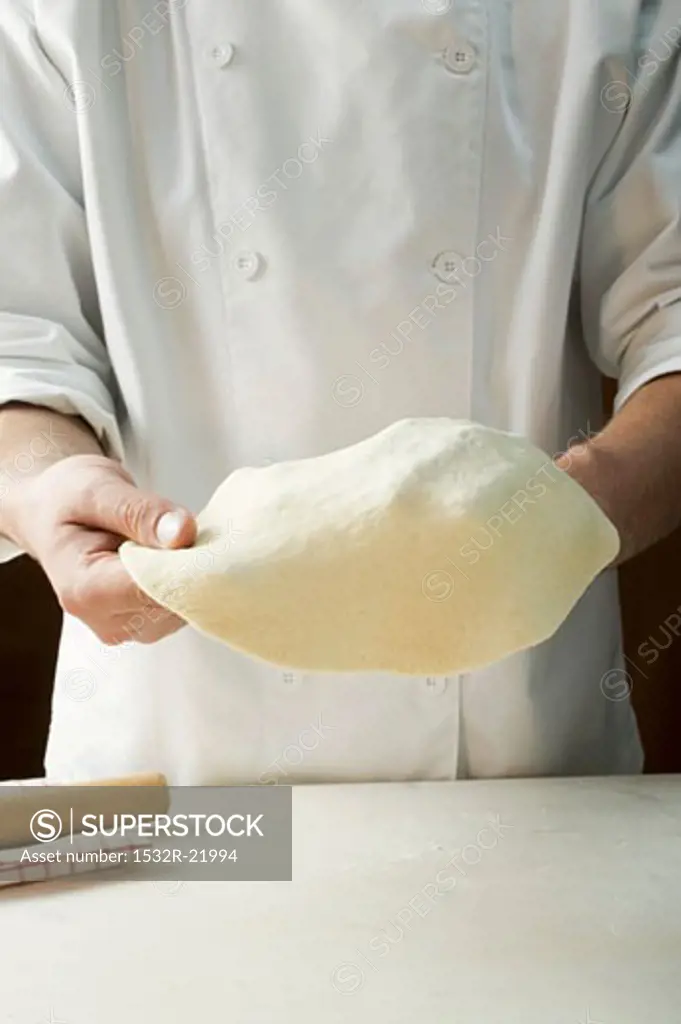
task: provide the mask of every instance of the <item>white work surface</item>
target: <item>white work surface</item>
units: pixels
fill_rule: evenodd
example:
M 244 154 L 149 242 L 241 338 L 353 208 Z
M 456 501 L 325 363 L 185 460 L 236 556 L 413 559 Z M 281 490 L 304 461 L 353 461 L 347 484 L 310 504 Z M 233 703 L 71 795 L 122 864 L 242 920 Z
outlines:
M 186 883 L 170 894 L 167 883 L 62 882 L 7 891 L 0 899 L 0 1021 L 4 1024 L 206 1024 L 210 1022 L 324 1024 L 550 1024 L 679 1024 L 681 1020 L 681 777 L 631 779 L 520 781 L 302 787 L 294 791 L 294 883 Z

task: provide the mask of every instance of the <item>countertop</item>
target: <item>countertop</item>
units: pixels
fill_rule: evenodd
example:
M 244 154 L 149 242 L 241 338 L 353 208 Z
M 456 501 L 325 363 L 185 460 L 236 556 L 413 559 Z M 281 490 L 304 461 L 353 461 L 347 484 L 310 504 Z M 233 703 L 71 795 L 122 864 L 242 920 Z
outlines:
M 637 1024 L 681 1024 L 681 776 L 636 778 L 528 780 L 297 787 L 294 791 L 294 879 L 293 883 L 103 882 L 102 876 L 7 890 L 0 898 L 0 1023 L 5 1024 L 205 1024 L 209 1022 L 325 1024 Z

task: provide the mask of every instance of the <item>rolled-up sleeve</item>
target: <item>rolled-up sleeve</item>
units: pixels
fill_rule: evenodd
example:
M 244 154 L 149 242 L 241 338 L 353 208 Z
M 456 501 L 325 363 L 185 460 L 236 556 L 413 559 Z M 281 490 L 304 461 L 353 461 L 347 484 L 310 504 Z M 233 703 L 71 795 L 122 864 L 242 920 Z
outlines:
M 656 22 L 648 25 L 645 39 L 640 39 L 630 68 L 622 72 L 621 83 L 610 83 L 604 96 L 628 104 L 623 117 L 615 140 L 592 184 L 585 210 L 580 271 L 583 325 L 591 356 L 604 374 L 619 379 L 616 409 L 651 379 L 681 370 L 681 51 L 664 32 L 679 19 L 671 17 L 673 6 L 662 4 Z
M 80 416 L 89 423 L 107 452 L 120 456 L 122 448 L 112 393 L 112 375 L 103 339 L 83 201 L 78 142 L 78 120 L 63 78 L 42 48 L 36 27 L 25 4 L 7 0 L 0 6 L 0 404 L 15 401 L 43 406 L 65 414 Z M 0 537 L 0 562 L 19 552 L 4 538 Z
M 37 30 L 24 4 L 11 0 L 0 7 L 0 402 L 21 401 L 84 417 L 110 452 L 120 454 L 121 444 L 112 394 L 112 375 L 103 339 L 82 194 L 78 137 L 78 120 L 65 81 L 42 48 Z

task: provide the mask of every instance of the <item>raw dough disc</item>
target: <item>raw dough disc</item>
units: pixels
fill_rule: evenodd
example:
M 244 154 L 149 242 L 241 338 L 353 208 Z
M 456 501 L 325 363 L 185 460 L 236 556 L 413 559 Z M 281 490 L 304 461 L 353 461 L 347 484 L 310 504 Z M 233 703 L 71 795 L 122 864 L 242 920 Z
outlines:
M 198 518 L 199 534 L 194 548 L 173 551 L 143 548 L 128 541 L 119 551 L 125 566 L 144 592 L 198 628 L 238 649 L 282 666 L 313 671 L 385 671 L 421 675 L 441 675 L 474 669 L 544 640 L 553 634 L 596 575 L 616 557 L 619 547 L 618 532 L 583 488 L 556 468 L 549 456 L 522 438 L 467 422 L 442 418 L 404 420 L 355 445 L 315 458 L 235 471 L 221 485 Z

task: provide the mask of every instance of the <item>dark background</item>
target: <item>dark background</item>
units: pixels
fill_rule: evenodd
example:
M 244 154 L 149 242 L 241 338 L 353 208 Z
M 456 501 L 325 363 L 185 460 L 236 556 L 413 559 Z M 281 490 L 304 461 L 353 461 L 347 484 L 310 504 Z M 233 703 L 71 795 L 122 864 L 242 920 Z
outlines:
M 0 567 L 0 762 L 0 779 L 15 779 L 40 776 L 49 720 L 52 684 L 60 626 L 60 611 L 47 581 L 36 564 L 24 557 Z M 646 752 L 646 770 L 650 772 L 681 772 L 681 640 L 669 633 L 672 641 L 652 665 L 637 650 L 647 640 L 651 651 L 670 642 L 661 630 L 665 621 L 681 604 L 681 531 L 620 570 L 626 647 L 633 697 Z

